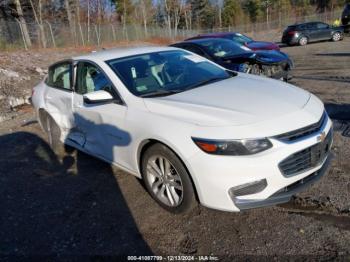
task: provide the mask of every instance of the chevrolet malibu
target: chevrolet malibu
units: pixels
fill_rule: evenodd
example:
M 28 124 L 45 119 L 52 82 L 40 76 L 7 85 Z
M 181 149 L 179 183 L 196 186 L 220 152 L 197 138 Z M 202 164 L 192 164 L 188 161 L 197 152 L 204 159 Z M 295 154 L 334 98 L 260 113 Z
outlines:
M 105 50 L 58 62 L 49 67 L 47 78 L 33 89 L 32 101 L 42 128 L 47 132 L 50 145 L 55 151 L 63 143 L 110 163 L 142 179 L 152 198 L 167 210 L 176 213 L 189 211 L 198 202 L 207 207 L 228 211 L 238 211 L 286 202 L 295 194 L 316 181 L 325 173 L 330 160 L 330 149 L 332 141 L 332 124 L 324 109 L 323 103 L 315 96 L 292 85 L 279 81 L 227 70 L 202 57 L 190 52 L 172 47 L 139 47 L 135 48 Z

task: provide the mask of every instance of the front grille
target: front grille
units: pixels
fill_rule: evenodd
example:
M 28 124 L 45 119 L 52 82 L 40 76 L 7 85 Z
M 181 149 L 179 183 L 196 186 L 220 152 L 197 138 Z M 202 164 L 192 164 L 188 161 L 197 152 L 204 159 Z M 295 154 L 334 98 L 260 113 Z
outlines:
M 332 141 L 332 131 L 330 131 L 324 141 L 293 154 L 288 157 L 279 164 L 279 167 L 283 175 L 287 177 L 293 176 L 306 171 L 310 169 L 314 168 L 321 164 L 326 158 L 328 155 Z
M 298 139 L 315 133 L 320 131 L 326 121 L 327 117 L 327 115 L 325 111 L 324 111 L 323 115 L 317 123 L 301 128 L 296 130 L 279 135 L 274 137 L 275 138 L 282 141 L 287 142 L 292 142 Z
M 287 64 L 285 63 L 280 63 L 282 64 L 272 65 L 264 65 L 262 66 L 263 74 L 270 77 L 278 74 L 282 74 L 287 68 Z

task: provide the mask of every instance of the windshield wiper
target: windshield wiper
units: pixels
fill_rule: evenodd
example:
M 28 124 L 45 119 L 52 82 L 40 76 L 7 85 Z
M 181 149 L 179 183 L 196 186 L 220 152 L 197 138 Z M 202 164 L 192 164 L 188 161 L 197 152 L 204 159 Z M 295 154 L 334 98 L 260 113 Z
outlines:
M 147 98 L 154 97 L 163 96 L 179 93 L 184 91 L 186 90 L 169 90 L 162 89 L 158 90 L 143 94 L 139 95 L 141 97 Z

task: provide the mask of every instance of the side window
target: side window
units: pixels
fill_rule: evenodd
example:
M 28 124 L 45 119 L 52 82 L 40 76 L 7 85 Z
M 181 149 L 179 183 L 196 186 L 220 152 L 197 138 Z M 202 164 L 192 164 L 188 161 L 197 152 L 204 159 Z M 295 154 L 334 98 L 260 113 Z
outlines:
M 63 89 L 71 90 L 71 75 L 72 69 L 71 71 L 72 66 L 70 62 L 64 62 L 50 67 L 49 70 L 48 77 L 46 81 L 46 83 L 50 86 Z
M 327 29 L 328 27 L 328 25 L 323 23 L 317 23 L 317 28 L 320 29 Z
M 183 47 L 185 48 L 185 49 L 189 51 L 197 54 L 201 56 L 205 56 L 204 52 L 198 48 L 194 46 L 188 45 L 187 45 Z
M 311 24 L 307 24 L 307 28 L 308 30 L 312 30 L 317 29 L 316 24 L 314 23 L 309 23 Z
M 299 24 L 298 30 L 305 30 L 310 29 L 309 26 L 308 26 L 304 24 L 300 25 Z
M 104 90 L 111 93 L 113 95 L 115 95 L 115 91 L 113 90 L 113 86 L 109 79 L 104 74 L 101 69 L 90 63 L 86 62 L 80 62 L 78 65 L 77 71 L 76 92 L 83 95 L 84 94 L 100 90 Z

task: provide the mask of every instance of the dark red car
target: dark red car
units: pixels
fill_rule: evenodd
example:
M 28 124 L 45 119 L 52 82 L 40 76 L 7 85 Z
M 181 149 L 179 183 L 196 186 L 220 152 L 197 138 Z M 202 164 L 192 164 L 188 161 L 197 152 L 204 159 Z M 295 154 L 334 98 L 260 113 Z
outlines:
M 200 34 L 194 37 L 189 38 L 184 41 L 189 40 L 190 40 L 206 38 L 223 38 L 228 39 L 240 44 L 244 45 L 254 51 L 261 50 L 280 50 L 280 47 L 276 44 L 271 42 L 255 41 L 252 39 L 244 35 L 239 33 L 229 32 L 223 32 L 221 33 Z

